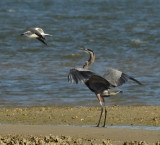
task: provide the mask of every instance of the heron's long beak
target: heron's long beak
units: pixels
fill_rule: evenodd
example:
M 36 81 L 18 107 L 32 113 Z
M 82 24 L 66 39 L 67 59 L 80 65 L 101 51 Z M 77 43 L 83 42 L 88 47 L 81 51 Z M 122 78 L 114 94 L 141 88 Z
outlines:
M 81 48 L 77 48 L 79 49 L 86 53 L 89 53 L 87 49 Z

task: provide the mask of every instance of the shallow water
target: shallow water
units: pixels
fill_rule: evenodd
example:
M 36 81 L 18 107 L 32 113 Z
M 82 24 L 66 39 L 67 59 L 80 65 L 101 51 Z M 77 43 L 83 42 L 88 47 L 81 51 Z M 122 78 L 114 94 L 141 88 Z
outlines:
M 104 128 L 117 128 L 130 129 L 138 129 L 151 130 L 160 130 L 160 127 L 146 126 L 107 126 Z M 79 125 L 57 125 L 60 126 L 72 126 L 85 127 L 97 127 L 94 125 L 81 125 L 83 126 Z M 102 126 L 102 128 L 103 128 L 103 127 Z
M 81 47 L 93 49 L 96 55 L 96 62 L 89 68 L 102 76 L 106 69 L 110 67 L 118 69 L 134 77 L 145 85 L 140 86 L 131 81 L 121 87 L 124 93 L 113 97 L 107 98 L 108 105 L 160 105 L 160 36 L 160 20 L 159 16 L 160 10 L 160 2 L 157 0 L 143 0 L 139 1 L 121 0 L 83 0 L 79 1 L 71 0 L 66 1 L 64 0 L 41 0 L 29 1 L 25 0 L 21 1 L 17 0 L 14 1 L 6 0 L 0 2 L 0 65 L 0 107 L 13 106 L 58 105 L 69 106 L 92 105 L 98 105 L 95 95 L 91 92 L 83 84 L 75 85 L 67 82 L 67 76 L 70 69 L 74 67 L 81 67 L 89 56 L 76 48 Z M 45 38 L 49 46 L 47 46 L 36 40 L 23 37 L 19 35 L 25 31 L 28 26 L 35 26 L 42 27 L 46 32 L 54 36 Z

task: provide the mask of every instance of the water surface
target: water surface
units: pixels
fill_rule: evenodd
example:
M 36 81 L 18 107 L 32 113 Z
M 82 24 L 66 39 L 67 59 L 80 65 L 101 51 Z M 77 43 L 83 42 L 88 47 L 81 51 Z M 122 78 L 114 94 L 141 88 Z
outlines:
M 118 69 L 134 77 L 143 83 L 145 86 L 140 86 L 131 81 L 118 89 L 123 89 L 123 93 L 113 97 L 107 98 L 107 105 L 160 105 L 160 36 L 160 19 L 159 15 L 160 11 L 160 2 L 157 0 L 143 0 L 139 1 L 123 0 L 70 0 L 39 0 L 31 1 L 25 0 L 21 1 L 17 0 L 12 1 L 11 0 L 0 1 L 0 69 L 0 107 L 9 106 L 56 105 L 70 106 L 91 105 L 98 105 L 97 97 L 86 87 L 82 84 L 77 85 L 68 83 L 67 76 L 70 69 L 74 67 L 82 67 L 84 63 L 88 58 L 88 55 L 75 48 L 82 47 L 92 49 L 96 55 L 96 60 L 94 64 L 90 66 L 90 69 L 101 75 L 110 67 Z M 20 36 L 28 26 L 37 26 L 43 28 L 45 32 L 54 35 L 50 37 L 45 38 L 49 46 L 46 46 L 40 42 L 34 39 L 25 38 Z

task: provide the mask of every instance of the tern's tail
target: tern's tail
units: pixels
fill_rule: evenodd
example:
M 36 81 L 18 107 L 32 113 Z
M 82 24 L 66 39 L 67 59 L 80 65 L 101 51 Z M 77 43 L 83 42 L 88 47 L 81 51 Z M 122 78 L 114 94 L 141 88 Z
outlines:
M 48 34 L 44 34 L 44 36 L 53 36 L 49 34 Z

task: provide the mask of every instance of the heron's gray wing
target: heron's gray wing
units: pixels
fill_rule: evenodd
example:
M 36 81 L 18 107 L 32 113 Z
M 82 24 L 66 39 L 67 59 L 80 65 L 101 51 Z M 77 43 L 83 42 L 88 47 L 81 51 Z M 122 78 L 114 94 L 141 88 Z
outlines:
M 46 45 L 48 44 L 44 41 L 44 40 L 40 38 L 35 38 L 37 39 Z
M 114 69 L 109 69 L 105 72 L 104 77 L 104 78 L 108 81 L 115 87 L 119 86 L 123 84 L 129 80 L 127 79 L 130 79 L 141 85 L 142 85 L 139 81 L 128 75 L 118 70 Z
M 89 70 L 84 69 L 80 68 L 73 68 L 75 69 L 71 69 L 68 75 L 68 81 L 72 83 L 85 83 L 91 76 L 95 74 L 95 73 Z
M 45 39 L 41 34 L 39 31 L 34 28 L 30 27 L 32 28 L 27 29 L 38 36 L 42 39 L 45 40 Z

